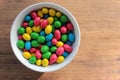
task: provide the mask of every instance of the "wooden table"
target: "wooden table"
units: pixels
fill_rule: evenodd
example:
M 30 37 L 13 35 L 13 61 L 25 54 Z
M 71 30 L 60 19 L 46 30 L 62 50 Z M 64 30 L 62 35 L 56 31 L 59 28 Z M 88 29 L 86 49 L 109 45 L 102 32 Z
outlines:
M 18 13 L 23 9 L 32 4 L 45 1 L 49 1 L 49 0 L 0 0 L 0 80 L 120 80 L 120 1 L 118 0 L 50 0 L 51 1 L 49 2 L 54 2 L 63 6 L 66 8 L 74 15 L 78 22 L 80 26 L 81 30 L 81 45 L 77 54 L 74 60 L 67 66 L 60 70 L 54 72 L 46 73 L 38 73 L 31 70 L 30 70 L 21 64 L 14 55 L 11 49 L 10 43 L 9 38 L 10 40 L 9 34 L 10 36 L 10 29 L 13 22 Z

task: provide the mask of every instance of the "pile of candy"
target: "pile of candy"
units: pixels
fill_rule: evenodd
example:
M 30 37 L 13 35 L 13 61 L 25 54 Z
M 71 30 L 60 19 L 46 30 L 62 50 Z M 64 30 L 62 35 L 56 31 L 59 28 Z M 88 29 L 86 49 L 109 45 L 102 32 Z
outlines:
M 49 65 L 58 63 L 62 63 L 67 56 L 73 51 L 72 45 L 75 40 L 75 36 L 73 32 L 74 28 L 72 24 L 69 20 L 68 17 L 61 12 L 52 8 L 48 8 L 44 7 L 39 10 L 33 11 L 29 14 L 25 16 L 24 20 L 21 25 L 22 26 L 18 28 L 18 36 L 17 47 L 22 50 L 23 53 L 22 54 L 24 58 L 28 59 L 29 63 L 34 64 L 36 64 L 38 66 L 44 66 L 44 67 Z

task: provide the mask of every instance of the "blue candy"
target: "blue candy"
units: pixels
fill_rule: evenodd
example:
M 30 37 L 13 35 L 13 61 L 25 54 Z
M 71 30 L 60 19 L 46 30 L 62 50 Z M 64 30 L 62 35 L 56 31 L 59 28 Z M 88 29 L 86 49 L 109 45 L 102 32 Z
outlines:
M 61 55 L 64 56 L 66 58 L 69 54 L 66 52 L 65 52 Z
M 40 34 L 42 36 L 46 36 L 45 31 L 41 31 Z
M 45 37 L 46 42 L 47 41 L 48 41 L 52 40 L 53 36 L 53 34 L 51 33 L 49 34 Z
M 70 42 L 74 42 L 75 40 L 75 35 L 73 33 L 69 33 L 68 38 Z
M 26 15 L 24 19 L 27 23 L 28 22 L 31 20 L 31 17 L 27 15 L 27 17 Z
M 45 14 L 44 17 L 46 19 L 50 16 L 47 14 Z
M 52 42 L 50 40 L 48 43 L 47 41 L 47 46 L 51 47 L 52 46 Z
M 67 40 L 66 44 L 71 45 L 72 45 L 72 42 L 68 41 Z
M 26 41 L 25 44 L 25 48 L 26 50 L 30 50 L 31 49 L 31 45 L 30 41 Z

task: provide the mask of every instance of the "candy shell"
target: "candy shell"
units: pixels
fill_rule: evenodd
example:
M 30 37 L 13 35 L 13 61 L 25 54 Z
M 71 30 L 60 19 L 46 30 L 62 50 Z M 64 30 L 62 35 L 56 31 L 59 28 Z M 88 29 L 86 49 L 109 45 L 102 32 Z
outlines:
M 41 59 L 39 59 L 36 61 L 36 65 L 39 66 L 40 66 L 42 62 Z
M 60 28 L 62 24 L 61 23 L 60 21 L 56 21 L 55 20 L 54 25 L 56 28 Z
M 28 52 L 23 52 L 23 57 L 27 59 L 31 58 L 31 54 Z
M 67 34 L 63 34 L 61 37 L 61 41 L 64 42 L 66 42 L 68 39 L 68 35 Z
M 29 21 L 29 26 L 32 27 L 33 27 L 34 23 L 34 21 L 32 20 Z
M 43 12 L 42 14 L 41 10 L 39 10 L 38 13 L 37 13 L 40 18 L 44 17 L 43 16 Z
M 38 40 L 39 43 L 44 43 L 45 41 L 45 37 L 43 36 L 39 36 L 37 40 Z
M 27 22 L 23 22 L 22 24 L 23 25 L 21 26 L 26 28 L 28 25 L 28 23 Z
M 32 53 L 34 53 L 38 50 L 35 48 L 31 48 L 30 51 Z
M 60 21 L 63 23 L 67 23 L 68 21 L 68 19 L 66 15 L 62 15 L 60 18 Z
M 51 16 L 55 16 L 56 15 L 56 11 L 55 10 L 51 8 L 50 10 L 49 8 L 49 15 Z
M 31 43 L 33 47 L 37 47 L 41 45 L 37 42 L 39 41 L 34 40 L 33 39 Z
M 45 32 L 46 34 L 50 34 L 52 31 L 52 26 L 51 25 L 47 25 L 46 29 L 45 27 Z
M 63 46 L 65 51 L 69 53 L 71 53 L 73 50 L 72 46 L 68 45 L 69 44 L 64 44 L 64 46 Z
M 55 45 L 57 44 L 57 39 L 55 38 L 52 39 L 52 44 Z
M 47 41 L 47 46 L 51 47 L 52 46 L 52 42 L 50 40 L 48 43 Z
M 51 53 L 56 52 L 57 48 L 56 46 L 52 46 L 50 49 L 50 51 L 53 52 Z
M 49 63 L 48 59 L 43 59 L 42 62 L 42 66 L 46 67 L 46 65 L 47 67 Z
M 47 35 L 46 34 L 45 40 L 48 41 L 52 40 L 53 36 L 53 34 L 51 33 Z
M 34 32 L 40 32 L 41 31 L 41 27 L 39 26 L 33 26 L 32 29 Z
M 26 30 L 27 33 L 30 34 L 32 33 L 32 28 L 31 27 L 27 27 Z
M 60 29 L 61 33 L 65 34 L 67 32 L 67 28 L 64 26 L 63 25 Z
M 41 50 L 42 53 L 44 53 L 48 51 L 49 49 L 50 48 L 46 45 L 42 45 Z
M 56 62 L 57 60 L 57 55 L 56 54 L 52 54 L 50 58 L 50 63 L 52 63 L 52 64 Z
M 49 59 L 51 55 L 51 53 L 52 52 L 48 51 L 42 54 L 42 58 L 44 59 L 46 59 L 44 58 Z
M 23 36 L 21 35 L 19 35 L 18 38 L 19 40 L 23 40 Z
M 41 21 L 40 27 L 43 29 L 47 26 L 48 22 L 48 21 L 44 19 L 44 20 Z
M 67 52 L 65 52 L 61 55 L 65 58 L 69 55 Z
M 57 11 L 59 12 L 56 12 L 56 16 L 59 17 L 61 17 L 62 13 L 61 15 L 61 12 Z
M 38 33 L 34 32 L 31 33 L 31 38 L 34 39 L 38 39 L 39 35 Z
M 18 34 L 24 34 L 25 32 L 25 28 L 23 27 L 19 27 L 18 30 Z
M 58 57 L 56 62 L 58 63 L 62 63 L 64 61 L 64 57 L 62 56 L 60 56 Z
M 28 22 L 32 19 L 31 18 L 28 14 L 27 17 L 26 15 L 24 19 L 27 23 Z
M 54 18 L 53 17 L 49 17 L 47 18 L 48 24 L 52 24 L 54 20 Z
M 70 42 L 74 42 L 75 40 L 75 35 L 73 33 L 69 33 L 68 37 Z
M 40 24 L 40 17 L 36 17 L 34 20 L 34 25 L 37 26 Z
M 31 14 L 30 14 L 33 19 L 37 18 L 37 16 L 36 12 L 31 12 Z
M 31 40 L 31 36 L 27 33 L 24 33 L 23 35 L 23 39 L 27 41 Z
M 65 44 L 61 41 L 58 41 L 56 45 L 57 47 L 61 47 Z
M 37 60 L 35 56 L 31 56 L 33 57 L 30 57 L 29 62 L 32 64 L 36 63 Z
M 74 29 L 72 24 L 71 23 L 67 23 L 67 29 L 71 31 Z
M 25 44 L 25 48 L 26 50 L 30 50 L 31 48 L 31 42 L 30 41 L 26 41 Z
M 42 30 L 39 35 L 42 36 L 46 36 L 45 32 L 46 31 Z
M 48 8 L 42 8 L 42 10 L 41 10 L 43 14 L 47 14 L 48 12 Z
M 58 55 L 62 55 L 64 52 L 64 48 L 62 47 L 58 47 L 56 51 L 57 56 Z
M 55 29 L 54 36 L 58 41 L 61 37 L 61 34 L 59 30 L 57 29 L 56 31 Z
M 38 49 L 35 53 L 36 58 L 40 59 L 42 56 L 41 52 L 40 52 Z
M 20 40 L 17 41 L 17 46 L 19 49 L 23 49 L 24 47 L 24 41 Z

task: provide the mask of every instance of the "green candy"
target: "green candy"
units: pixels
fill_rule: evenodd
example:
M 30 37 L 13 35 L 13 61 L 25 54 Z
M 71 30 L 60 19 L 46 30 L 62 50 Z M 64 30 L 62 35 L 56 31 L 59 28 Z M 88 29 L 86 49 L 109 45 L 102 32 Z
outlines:
M 63 24 L 64 23 L 68 22 L 68 19 L 66 15 L 62 15 L 60 18 L 60 20 Z
M 29 60 L 30 63 L 32 64 L 36 63 L 37 60 L 35 56 L 32 56 Z
M 52 52 L 48 51 L 42 54 L 42 56 L 43 60 L 45 58 L 49 59 L 51 55 L 51 53 Z
M 18 30 L 18 34 L 24 34 L 25 32 L 25 28 L 21 27 L 19 27 Z
M 52 31 L 54 34 L 55 29 L 54 25 L 52 25 Z
M 38 40 L 39 43 L 44 43 L 45 41 L 45 37 L 43 36 L 39 36 L 37 40 Z
M 32 27 L 33 27 L 34 23 L 34 21 L 32 20 L 29 21 L 29 26 Z
M 41 48 L 41 52 L 44 53 L 48 51 L 49 49 L 50 48 L 46 45 L 43 45 Z
M 68 39 L 68 35 L 67 34 L 63 34 L 61 37 L 61 41 L 64 42 L 66 42 Z
M 34 32 L 31 33 L 31 38 L 34 39 L 38 39 L 39 35 L 38 33 Z
M 36 40 L 32 40 L 31 44 L 32 44 L 33 47 L 38 47 L 40 45 L 38 41 Z
M 24 45 L 24 41 L 20 40 L 18 40 L 17 45 L 19 49 L 23 49 L 25 44 Z
M 56 21 L 55 20 L 54 25 L 56 28 L 60 28 L 62 24 L 61 23 L 60 21 Z
M 54 17 L 54 21 L 58 21 L 58 18 L 56 17 Z
M 51 52 L 55 52 L 57 48 L 58 47 L 52 46 L 50 49 Z

